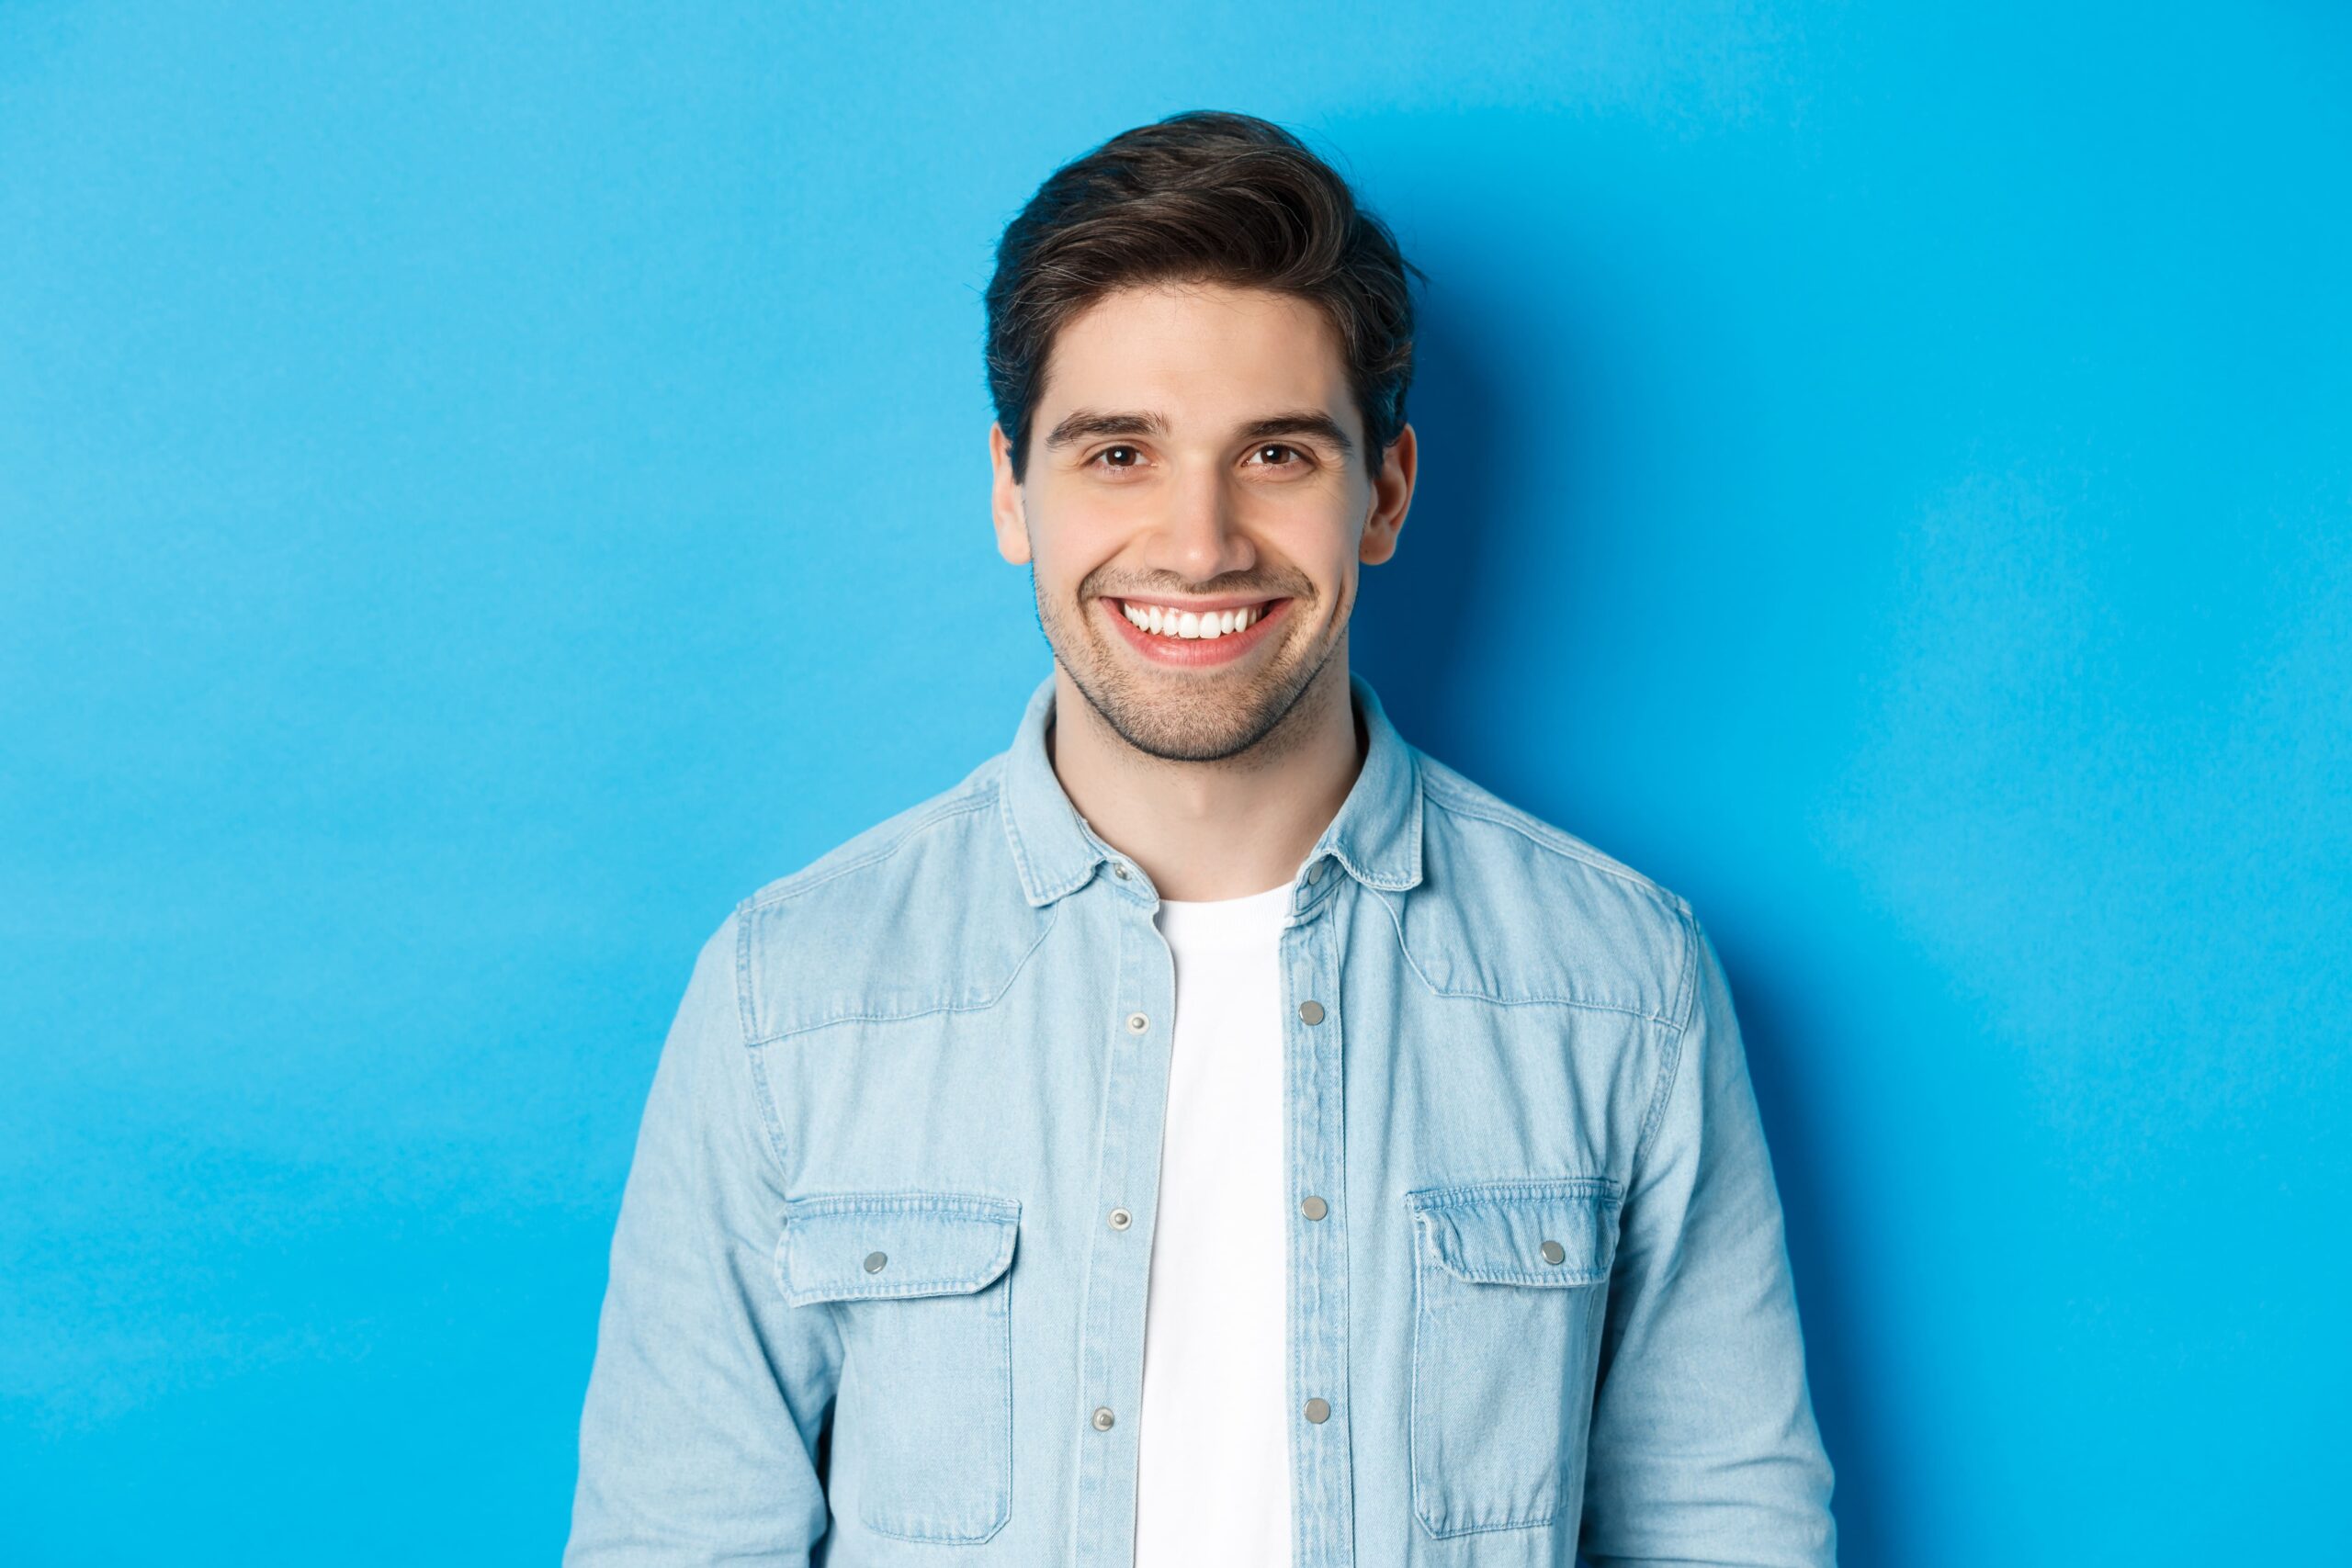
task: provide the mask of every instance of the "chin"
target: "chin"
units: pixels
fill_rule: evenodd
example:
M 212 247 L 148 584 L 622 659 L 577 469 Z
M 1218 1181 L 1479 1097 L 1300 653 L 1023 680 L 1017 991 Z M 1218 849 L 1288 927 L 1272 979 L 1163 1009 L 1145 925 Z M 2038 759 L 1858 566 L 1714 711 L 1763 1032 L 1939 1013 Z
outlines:
M 1139 675 L 1106 660 L 1095 660 L 1083 680 L 1072 677 L 1091 705 L 1128 744 L 1151 756 L 1177 761 L 1216 761 L 1247 751 L 1273 730 L 1299 695 L 1288 670 L 1261 671 L 1252 678 L 1227 682 L 1209 678 L 1188 691 L 1181 680 L 1149 672 Z

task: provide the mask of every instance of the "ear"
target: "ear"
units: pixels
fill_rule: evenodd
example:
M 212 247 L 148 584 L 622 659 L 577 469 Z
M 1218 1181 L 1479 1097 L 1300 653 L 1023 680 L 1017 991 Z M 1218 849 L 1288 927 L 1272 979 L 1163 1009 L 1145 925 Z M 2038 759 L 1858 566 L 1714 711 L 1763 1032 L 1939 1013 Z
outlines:
M 1010 442 L 999 424 L 992 422 L 989 434 L 992 465 L 991 510 L 999 553 L 1011 564 L 1027 564 L 1031 558 L 1023 500 L 1020 486 L 1012 477 Z
M 1394 553 L 1413 491 L 1417 463 L 1416 434 L 1408 423 L 1384 453 L 1381 471 L 1374 485 L 1374 494 L 1359 548 L 1360 560 L 1367 564 L 1384 563 Z

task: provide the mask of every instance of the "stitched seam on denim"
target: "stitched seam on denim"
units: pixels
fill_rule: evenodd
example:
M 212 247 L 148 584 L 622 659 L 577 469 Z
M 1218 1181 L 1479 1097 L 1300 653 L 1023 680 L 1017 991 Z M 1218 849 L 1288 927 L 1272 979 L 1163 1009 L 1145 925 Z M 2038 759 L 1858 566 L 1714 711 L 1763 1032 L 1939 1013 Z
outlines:
M 1001 1222 L 1016 1221 L 1020 1209 L 1019 1200 L 987 1194 L 896 1190 L 873 1191 L 808 1193 L 791 1201 L 790 1207 L 795 1215 L 829 1216 L 850 1213 L 935 1213 Z
M 1454 815 L 1507 828 L 1539 846 L 1670 902 L 1671 895 L 1653 879 L 1593 848 L 1576 840 L 1563 829 L 1505 802 L 1468 793 L 1447 780 L 1432 777 L 1425 788 L 1442 808 Z
M 1400 829 L 1408 840 L 1409 855 L 1407 872 L 1396 876 L 1377 874 L 1360 863 L 1349 841 L 1362 827 L 1351 823 L 1350 832 L 1333 837 L 1328 843 L 1329 850 L 1359 882 L 1382 891 L 1405 892 L 1421 880 L 1421 852 L 1423 797 L 1420 771 L 1409 748 L 1403 758 L 1409 783 L 1408 804 L 1403 812 L 1406 826 Z
M 1025 897 L 1046 897 L 1045 891 L 1037 886 L 1035 873 L 1013 812 L 1008 780 L 1001 783 L 997 792 L 1000 818 L 1014 860 L 1017 872 L 1023 886 Z
M 997 1265 L 991 1273 L 930 1277 L 891 1287 L 831 1285 L 822 1282 L 790 1288 L 786 1299 L 797 1307 L 822 1303 L 905 1299 L 976 1293 L 1004 1275 L 1004 1266 Z
M 997 1325 L 997 1366 L 1003 1367 L 996 1409 L 1001 1413 L 1004 1461 L 997 1469 L 995 1517 L 978 1535 L 954 1535 L 927 1528 L 891 1528 L 875 1518 L 874 1493 L 865 1493 L 858 1508 L 858 1520 L 876 1535 L 888 1535 L 893 1540 L 975 1545 L 998 1537 L 1012 1516 L 1012 1469 L 1013 1461 L 1012 1301 L 1013 1280 L 1001 1265 L 978 1286 L 993 1286 L 1003 1294 L 990 1314 Z M 949 1194 L 902 1190 L 888 1194 L 814 1194 L 817 1201 L 863 1201 L 873 1198 L 899 1209 L 917 1203 L 936 1208 L 972 1206 L 1012 1206 L 1018 1215 L 1021 1201 L 978 1194 Z M 840 1300 L 820 1300 L 828 1312 L 840 1312 Z
M 1426 1337 L 1434 1337 L 1435 1314 L 1426 1303 L 1423 1282 L 1433 1255 L 1437 1268 L 1445 1269 L 1442 1247 L 1423 1245 L 1424 1229 L 1417 1223 L 1412 1225 L 1413 1317 L 1412 1387 L 1408 1394 L 1408 1467 L 1414 1516 L 1425 1532 L 1434 1539 L 1448 1540 L 1482 1533 L 1536 1529 L 1553 1524 L 1566 1506 L 1564 1495 L 1549 1514 L 1493 1522 L 1438 1525 L 1427 1510 L 1439 1506 L 1445 1479 L 1434 1472 L 1434 1458 L 1427 1486 L 1423 1486 L 1423 1461 L 1420 1440 L 1423 1419 L 1435 1423 L 1439 1407 L 1433 1401 L 1425 1417 L 1420 1400 Z M 1407 1193 L 1408 1212 L 1416 1208 L 1411 1200 L 1425 1194 L 1566 1183 L 1595 1183 L 1611 1190 L 1617 1186 L 1611 1178 L 1595 1176 L 1521 1179 L 1488 1183 L 1453 1183 L 1435 1188 L 1411 1190 Z M 1581 1284 L 1586 1291 L 1609 1278 L 1606 1274 Z M 1586 1333 L 1590 1333 L 1590 1297 L 1586 1303 Z
M 975 785 L 970 798 L 956 797 L 911 823 L 886 843 L 842 864 L 820 871 L 814 865 L 783 878 L 754 894 L 747 902 L 754 911 L 762 911 L 842 876 L 867 867 L 891 856 L 914 837 L 952 818 L 989 809 L 995 788 L 992 782 Z
M 1502 1007 L 1550 1006 L 1583 1010 L 1613 1013 L 1671 1027 L 1668 1021 L 1659 1015 L 1634 1005 L 1612 1002 L 1580 997 L 1543 995 L 1515 998 L 1499 997 L 1491 993 L 1463 988 L 1441 989 L 1432 986 L 1431 992 L 1441 998 L 1472 1000 Z
M 1687 908 L 1679 913 L 1678 929 L 1682 943 L 1678 1005 L 1673 1010 L 1675 1021 L 1671 1024 L 1678 1033 L 1686 1032 L 1694 1013 L 1699 988 L 1697 983 L 1697 958 L 1701 945 L 1695 918 Z
M 1420 766 L 1421 757 L 1418 750 L 1408 745 L 1405 749 L 1405 760 L 1410 773 L 1412 786 L 1408 817 L 1410 843 L 1409 885 L 1418 885 L 1423 874 L 1422 849 L 1425 826 L 1427 792 L 1425 782 L 1426 770 Z
M 788 1288 L 787 1300 L 797 1307 L 822 1303 L 905 1299 L 976 1293 L 1003 1276 L 1009 1259 L 993 1265 L 989 1272 L 971 1275 L 933 1276 L 894 1286 L 830 1285 L 821 1281 L 810 1285 Z
M 997 1314 L 1001 1331 L 1001 1361 L 1003 1371 L 1000 1382 L 1001 1442 L 1002 1454 L 997 1517 L 979 1539 L 988 1540 L 999 1533 L 1009 1520 L 1012 1487 L 1015 1450 L 1013 1424 L 1012 1353 L 1011 1306 L 1017 1278 L 1008 1272 L 1002 1279 L 1003 1300 Z
M 1457 1207 L 1488 1199 L 1510 1200 L 1522 1197 L 1566 1197 L 1597 1193 L 1621 1201 L 1623 1189 L 1615 1179 L 1601 1174 L 1581 1174 L 1547 1178 L 1521 1178 L 1464 1181 L 1408 1190 L 1405 1195 L 1416 1209 Z
M 735 923 L 735 974 L 738 1005 L 739 1040 L 736 1048 L 743 1055 L 761 1127 L 762 1140 L 771 1156 L 779 1190 L 788 1182 L 780 1120 L 765 1074 L 763 1056 L 751 1039 L 752 1014 L 751 997 L 749 898 L 739 903 L 729 918 Z
M 1024 895 L 1036 900 L 1050 901 L 1065 895 L 1084 883 L 1091 873 L 1094 862 L 1091 858 L 1060 884 L 1040 886 L 1034 863 L 1029 855 L 1011 798 L 1011 788 L 1001 786 L 999 791 L 1001 818 L 1024 888 Z
M 839 1015 L 780 1030 L 752 1042 L 755 1045 L 773 1044 L 784 1039 L 820 1029 L 853 1022 L 894 1022 L 947 1012 L 988 1010 L 1001 1000 L 1050 932 L 1059 913 L 1057 908 L 1047 914 L 1035 940 L 1022 954 L 995 993 L 977 1001 L 945 1003 L 912 1011 L 888 1013 L 861 1012 Z
M 1000 1469 L 1001 1479 L 995 1493 L 996 1517 L 978 1534 L 954 1534 L 926 1530 L 899 1530 L 876 1522 L 863 1506 L 861 1509 L 861 1521 L 878 1534 L 900 1540 L 937 1543 L 975 1544 L 993 1539 L 1009 1520 L 1013 1455 L 1012 1427 L 1012 1355 L 1009 1301 L 1014 1280 L 1009 1275 L 1002 1280 L 1001 1288 L 1005 1294 L 1003 1306 L 990 1314 L 999 1325 L 1001 1353 L 997 1359 L 1004 1372 L 997 1381 L 1002 1391 L 998 1404 L 1003 1418 L 1003 1462 Z
M 1438 800 L 1442 807 L 1460 817 L 1483 821 L 1518 832 L 1532 842 L 1649 894 L 1670 911 L 1680 899 L 1653 879 L 1631 868 L 1600 857 L 1600 852 L 1567 840 L 1564 831 L 1507 806 L 1501 808 L 1513 814 L 1500 815 L 1493 805 L 1453 792 L 1451 784 L 1433 779 L 1425 786 L 1427 793 Z
M 1374 896 L 1388 915 L 1396 938 L 1397 948 L 1408 969 L 1430 995 L 1444 999 L 1474 1000 L 1502 1007 L 1553 1006 L 1620 1014 L 1673 1028 L 1669 1019 L 1634 1005 L 1572 996 L 1540 996 L 1522 998 L 1506 998 L 1486 992 L 1462 988 L 1447 989 L 1435 984 L 1415 958 L 1402 930 L 1401 918 L 1396 907 L 1375 890 Z
M 747 1047 L 752 1041 L 756 1016 L 751 976 L 752 922 L 749 918 L 752 900 L 747 897 L 738 903 L 731 917 L 735 922 L 736 953 L 736 973 L 741 1034 Z
M 1462 1259 L 1459 1268 L 1445 1244 L 1437 1238 L 1434 1223 L 1429 1229 L 1440 1264 L 1457 1278 L 1476 1282 L 1512 1284 L 1534 1288 L 1588 1288 L 1611 1277 L 1614 1248 L 1608 1232 L 1607 1213 L 1621 1207 L 1623 1190 L 1613 1179 L 1601 1175 L 1464 1182 L 1408 1190 L 1405 1196 L 1418 1224 L 1419 1216 L 1496 1205 L 1530 1210 L 1545 1201 L 1592 1200 L 1590 1215 L 1577 1218 L 1578 1228 L 1589 1227 L 1589 1257 L 1571 1270 L 1566 1261 L 1539 1269 L 1517 1260 L 1504 1266 Z
M 1413 1271 L 1414 1327 L 1411 1390 L 1408 1395 L 1408 1446 L 1415 1516 L 1429 1534 L 1442 1537 L 1441 1529 L 1423 1509 L 1435 1506 L 1440 1479 L 1431 1475 L 1425 1498 L 1422 1479 L 1423 1464 L 1433 1461 L 1433 1457 L 1424 1453 L 1422 1398 L 1427 1308 L 1424 1297 L 1423 1235 L 1419 1225 L 1413 1225 L 1412 1268 Z
M 807 1289 L 786 1287 L 797 1306 L 822 1301 L 901 1298 L 912 1294 L 965 1293 L 979 1290 L 1004 1273 L 1013 1254 L 1020 1211 L 1019 1201 L 975 1194 L 907 1192 L 812 1195 L 788 1201 L 786 1206 L 786 1229 L 813 1220 L 905 1213 L 926 1214 L 980 1224 L 995 1233 L 995 1252 L 978 1269 L 874 1282 L 828 1289 L 821 1284 Z
M 1521 1521 L 1453 1527 L 1442 1531 L 1431 1531 L 1442 1539 L 1452 1539 L 1464 1536 L 1510 1529 L 1521 1530 L 1541 1529 L 1553 1525 L 1558 1517 L 1558 1509 L 1552 1514 Z
M 1657 1021 L 1666 1032 L 1658 1085 L 1654 1091 L 1629 1162 L 1628 1191 L 1638 1188 L 1640 1167 L 1653 1142 L 1679 1074 L 1695 1004 L 1697 950 L 1695 918 L 1685 908 L 1680 921 L 1685 936 L 1681 982 L 1684 997 L 1683 1021 L 1679 1024 Z
M 1613 1252 L 1596 1240 L 1589 1255 L 1598 1261 L 1569 1269 L 1565 1261 L 1561 1266 L 1545 1265 L 1542 1269 L 1527 1265 L 1498 1266 L 1455 1258 L 1442 1243 L 1439 1247 L 1440 1266 L 1457 1279 L 1473 1284 L 1495 1284 L 1538 1290 L 1589 1289 L 1607 1282 L 1612 1272 Z

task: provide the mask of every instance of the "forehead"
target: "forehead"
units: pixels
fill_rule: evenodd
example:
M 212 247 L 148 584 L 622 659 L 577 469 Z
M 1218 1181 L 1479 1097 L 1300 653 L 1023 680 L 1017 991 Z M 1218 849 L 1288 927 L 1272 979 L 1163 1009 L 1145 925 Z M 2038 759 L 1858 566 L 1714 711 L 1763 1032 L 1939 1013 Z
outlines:
M 1037 409 L 1153 410 L 1173 420 L 1250 417 L 1270 409 L 1321 408 L 1352 427 L 1340 335 L 1323 308 L 1298 296 L 1212 283 L 1159 283 L 1114 289 L 1066 321 L 1055 336 Z

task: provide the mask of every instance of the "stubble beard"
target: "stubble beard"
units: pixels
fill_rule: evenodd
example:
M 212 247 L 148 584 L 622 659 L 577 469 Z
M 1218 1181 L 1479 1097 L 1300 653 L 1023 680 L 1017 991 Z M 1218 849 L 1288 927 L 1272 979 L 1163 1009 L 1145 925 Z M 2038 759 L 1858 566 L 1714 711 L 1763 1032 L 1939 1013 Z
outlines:
M 1336 628 L 1345 626 L 1344 615 L 1335 620 L 1328 642 L 1293 655 L 1287 649 L 1305 600 L 1295 595 L 1283 616 L 1283 644 L 1250 674 L 1239 678 L 1209 671 L 1197 682 L 1177 671 L 1159 680 L 1130 668 L 1127 657 L 1106 644 L 1107 635 L 1085 607 L 1091 600 L 1083 595 L 1074 609 L 1054 604 L 1038 590 L 1033 567 L 1033 588 L 1040 626 L 1057 660 L 1092 709 L 1114 732 L 1141 753 L 1168 761 L 1207 762 L 1227 761 L 1249 753 L 1252 764 L 1272 761 L 1303 733 L 1304 725 L 1284 720 L 1305 717 L 1299 704 L 1340 645 Z

